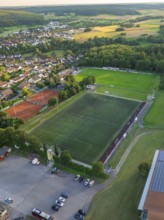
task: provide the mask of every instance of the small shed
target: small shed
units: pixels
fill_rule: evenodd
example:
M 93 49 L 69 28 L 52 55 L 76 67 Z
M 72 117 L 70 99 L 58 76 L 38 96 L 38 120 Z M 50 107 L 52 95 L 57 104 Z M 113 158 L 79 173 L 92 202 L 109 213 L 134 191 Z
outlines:
M 6 146 L 5 146 L 1 148 L 0 151 L 0 160 L 2 160 L 6 158 L 11 150 L 12 149 Z

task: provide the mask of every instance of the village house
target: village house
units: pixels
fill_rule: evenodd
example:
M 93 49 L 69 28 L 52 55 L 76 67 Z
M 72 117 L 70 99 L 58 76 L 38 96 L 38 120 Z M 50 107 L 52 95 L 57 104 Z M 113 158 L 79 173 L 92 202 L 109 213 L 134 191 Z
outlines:
M 6 81 L 2 82 L 0 82 L 0 88 L 5 88 L 9 86 L 9 83 Z
M 5 100 L 9 99 L 9 98 L 13 93 L 13 91 L 12 90 L 8 88 L 9 89 L 1 90 L 0 93 L 0 100 Z
M 41 80 L 40 76 L 36 75 L 38 76 L 35 76 L 29 79 L 28 82 L 36 84 L 34 83 L 36 83 L 40 81 L 41 81 Z
M 69 75 L 73 73 L 73 70 L 71 69 L 66 69 L 62 71 L 57 74 L 61 77 L 63 77 Z
M 11 80 L 10 81 L 11 84 L 14 84 L 22 81 L 25 77 L 23 75 L 21 76 L 16 77 Z
M 19 89 L 23 89 L 25 86 L 25 88 L 29 88 L 30 86 L 30 82 L 26 81 L 24 81 L 20 83 L 18 87 Z

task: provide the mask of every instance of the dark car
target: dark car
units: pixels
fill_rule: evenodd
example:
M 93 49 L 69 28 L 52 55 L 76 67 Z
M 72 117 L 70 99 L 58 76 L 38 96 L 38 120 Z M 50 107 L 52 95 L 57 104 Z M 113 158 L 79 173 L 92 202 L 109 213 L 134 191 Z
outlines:
M 86 212 L 84 210 L 80 209 L 78 211 L 79 214 L 85 216 L 86 214 Z
M 79 174 L 74 177 L 74 181 L 75 181 L 79 180 L 80 176 Z
M 79 182 L 83 182 L 84 178 L 85 177 L 80 177 L 79 180 Z
M 59 206 L 55 204 L 55 205 L 52 206 L 52 209 L 56 211 L 59 211 L 60 206 L 59 208 Z
M 76 219 L 83 220 L 84 218 L 84 216 L 79 214 L 80 213 L 76 213 L 74 217 Z
M 69 198 L 70 195 L 68 193 L 64 192 L 63 193 L 62 191 L 61 196 L 65 198 Z
M 9 203 L 13 203 L 13 199 L 9 197 L 8 196 L 5 200 L 5 202 Z
M 51 173 L 53 173 L 57 174 L 61 171 L 57 168 L 55 166 L 51 171 Z
M 18 218 L 14 218 L 14 220 L 24 220 L 24 217 L 16 217 Z

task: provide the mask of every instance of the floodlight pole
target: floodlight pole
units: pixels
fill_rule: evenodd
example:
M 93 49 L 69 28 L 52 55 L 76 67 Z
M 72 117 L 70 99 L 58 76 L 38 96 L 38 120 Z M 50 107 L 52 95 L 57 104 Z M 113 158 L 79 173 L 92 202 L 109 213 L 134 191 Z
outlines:
M 58 97 L 56 97 L 57 103 L 57 112 L 58 110 Z
M 13 106 L 14 107 L 14 111 L 15 117 L 16 119 L 16 113 L 15 106 L 15 102 Z

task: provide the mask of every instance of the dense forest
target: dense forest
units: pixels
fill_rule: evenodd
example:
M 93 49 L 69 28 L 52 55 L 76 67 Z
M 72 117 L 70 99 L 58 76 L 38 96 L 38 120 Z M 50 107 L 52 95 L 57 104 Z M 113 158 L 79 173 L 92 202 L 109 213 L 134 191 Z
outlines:
M 93 16 L 101 14 L 105 14 L 122 15 L 137 15 L 141 14 L 137 11 L 138 10 L 132 9 L 124 5 L 119 6 L 117 5 L 74 5 L 70 6 L 56 6 L 32 7 L 24 8 L 24 10 L 36 13 L 55 13 L 55 15 L 60 16 L 73 13 L 73 14 L 87 16 Z
M 144 47 L 136 47 L 121 45 L 109 45 L 111 46 L 106 46 L 96 47 L 92 48 L 84 54 L 84 57 L 80 64 L 83 66 L 99 66 L 97 67 L 109 66 L 123 68 L 134 69 L 144 71 L 155 71 L 160 73 L 164 73 L 164 46 L 160 45 Z
M 41 14 L 36 14 L 29 12 L 24 11 L 8 10 L 0 10 L 0 27 L 16 26 L 21 25 L 39 25 L 44 24 L 44 16 L 40 15 Z

